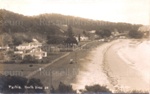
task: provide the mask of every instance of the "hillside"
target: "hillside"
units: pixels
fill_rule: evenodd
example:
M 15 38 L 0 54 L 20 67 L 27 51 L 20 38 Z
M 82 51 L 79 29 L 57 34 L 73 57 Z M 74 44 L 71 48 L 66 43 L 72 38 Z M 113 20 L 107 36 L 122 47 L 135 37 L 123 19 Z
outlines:
M 136 29 L 136 30 L 142 25 L 134 25 L 126 23 L 115 23 L 103 21 L 94 20 L 77 17 L 70 16 L 58 14 L 43 14 L 35 16 L 25 16 L 21 14 L 13 13 L 13 12 L 1 9 L 0 10 L 0 31 L 2 36 L 4 36 L 3 34 L 11 39 L 9 41 L 16 39 L 17 43 L 19 41 L 17 40 L 24 42 L 24 40 L 29 41 L 30 38 L 38 38 L 36 39 L 43 41 L 41 42 L 46 41 L 47 37 L 48 36 L 59 36 L 64 37 L 66 33 L 68 27 L 67 27 L 68 25 L 72 26 L 73 30 L 73 31 L 75 35 L 83 33 L 83 31 L 98 30 L 108 29 L 111 31 L 113 31 L 117 29 L 120 32 L 128 31 L 132 29 Z M 16 35 L 20 36 L 19 37 L 16 38 Z M 55 37 L 57 38 L 59 37 Z
M 38 22 L 40 22 L 40 18 L 34 17 L 29 17 L 18 14 L 8 11 L 4 10 L 0 10 L 1 17 L 2 21 L 0 22 L 2 22 L 2 26 L 1 30 L 4 32 L 14 32 L 12 33 L 21 32 L 34 32 L 41 33 L 54 34 L 58 33 L 56 34 L 60 33 L 59 34 L 61 33 L 59 29 L 61 29 L 55 25 L 51 24 L 47 25 L 49 26 L 45 25 L 42 25 Z
M 40 18 L 40 20 L 42 24 L 53 23 L 59 25 L 70 25 L 76 28 L 81 29 L 87 31 L 93 30 L 108 29 L 112 30 L 116 29 L 121 32 L 126 31 L 133 29 L 137 29 L 136 30 L 142 25 L 134 25 L 127 23 L 117 23 L 105 21 L 101 21 L 97 20 L 88 19 L 77 17 L 70 16 L 66 15 L 56 14 L 42 14 L 36 17 Z
M 34 17 L 30 17 L 15 13 L 5 10 L 0 10 L 0 20 L 1 18 L 0 24 L 1 22 L 0 26 L 0 30 L 1 36 L 2 36 L 4 40 L 3 39 L 4 44 L 3 42 L 4 45 L 11 44 L 15 44 L 17 45 L 21 43 L 26 42 L 32 41 L 32 38 L 35 38 L 42 42 L 45 42 L 47 40 L 47 36 L 49 35 L 54 36 L 52 35 L 64 36 L 64 34 L 59 27 L 53 24 L 45 25 L 41 25 L 40 22 L 40 18 Z
M 1 22 L 3 23 L 2 30 L 5 32 L 11 31 L 14 32 L 27 32 L 29 31 L 42 33 L 44 32 L 52 34 L 58 33 L 57 30 L 58 32 L 60 28 L 56 25 L 62 26 L 60 25 L 72 25 L 70 26 L 74 27 L 78 29 L 91 31 L 90 30 L 108 29 L 115 30 L 113 29 L 118 29 L 118 31 L 123 31 L 133 29 L 137 29 L 142 25 L 134 25 L 127 23 L 116 23 L 104 21 L 94 20 L 77 17 L 70 16 L 58 14 L 43 14 L 35 16 L 25 16 L 20 14 L 14 13 L 6 10 L 2 10 L 1 8 L 0 13 L 0 17 L 2 20 Z

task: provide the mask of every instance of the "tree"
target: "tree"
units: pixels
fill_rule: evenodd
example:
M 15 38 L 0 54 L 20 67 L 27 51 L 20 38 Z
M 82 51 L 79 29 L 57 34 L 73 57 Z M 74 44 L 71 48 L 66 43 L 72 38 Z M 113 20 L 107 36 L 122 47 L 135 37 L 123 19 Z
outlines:
M 75 93 L 75 89 L 74 91 L 71 85 L 67 85 L 61 82 L 60 81 L 58 88 L 56 89 L 52 88 L 54 89 L 50 92 L 53 93 L 66 93 L 64 94 L 69 93 L 72 94 L 70 93 Z
M 37 63 L 39 61 L 33 56 L 29 55 L 25 55 L 21 63 Z
M 30 89 L 26 92 L 31 93 L 44 93 L 45 91 L 44 90 L 44 86 L 41 82 L 40 79 L 32 78 L 28 80 L 27 86 L 40 87 L 40 88 L 34 89 Z
M 34 78 L 28 79 L 24 77 L 18 76 L 13 76 L 7 75 L 9 76 L 0 75 L 0 93 L 5 93 L 3 94 L 7 93 L 5 94 L 10 93 L 18 94 L 21 93 L 34 93 L 34 94 L 38 93 L 45 94 L 44 88 L 44 86 L 39 79 Z M 43 87 L 42 89 L 37 89 L 33 88 L 36 87 L 34 86 Z M 32 86 L 34 87 L 30 89 L 24 87 L 28 87 L 26 86 L 30 87 L 28 86 Z M 16 86 L 19 88 L 14 88 L 12 87 Z
M 65 42 L 67 45 L 68 46 L 72 47 L 74 43 L 75 44 L 78 45 L 78 43 L 75 37 L 68 37 L 65 41 Z
M 87 35 L 86 31 L 81 32 L 84 33 L 82 34 L 86 36 Z
M 13 38 L 13 45 L 17 46 L 21 44 L 22 44 L 22 40 L 15 38 Z
M 79 43 L 81 40 L 81 35 L 79 33 L 78 38 Z
M 107 88 L 105 87 L 107 86 L 94 85 L 92 86 L 85 86 L 86 91 L 82 92 L 85 93 L 98 93 L 102 92 L 107 93 L 111 93 L 111 91 Z
M 2 32 L 1 27 L 2 29 L 3 22 L 3 18 L 2 11 L 0 11 L 0 34 Z
M 107 29 L 103 29 L 105 30 L 95 31 L 97 32 L 95 33 L 103 38 L 110 37 L 111 33 L 111 31 Z
M 72 48 L 73 44 L 78 44 L 78 43 L 75 37 L 74 36 L 73 31 L 71 26 L 69 24 L 67 32 L 68 33 L 67 36 L 69 37 L 65 40 L 65 44 L 66 42 L 67 46 L 71 46 Z
M 0 36 L 0 41 L 2 46 L 4 46 L 12 44 L 13 39 L 12 38 L 10 34 L 4 33 Z
M 138 38 L 136 39 L 141 38 L 142 38 L 144 34 L 142 32 L 135 30 L 131 30 L 130 32 L 129 30 L 128 36 L 131 38 Z
M 68 33 L 68 37 L 73 37 L 73 31 L 71 26 L 69 24 L 67 32 Z
M 47 43 L 50 44 L 62 44 L 64 42 L 65 38 L 60 36 L 47 36 Z

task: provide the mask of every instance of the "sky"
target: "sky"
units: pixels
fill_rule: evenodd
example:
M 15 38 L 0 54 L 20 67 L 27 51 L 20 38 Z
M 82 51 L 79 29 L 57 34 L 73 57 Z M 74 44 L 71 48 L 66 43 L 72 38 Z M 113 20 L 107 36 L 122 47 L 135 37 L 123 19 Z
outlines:
M 57 13 L 61 14 L 68 15 L 76 16 L 86 18 L 97 20 L 109 21 L 114 22 L 124 22 L 128 23 L 137 24 L 150 25 L 150 0 L 0 0 L 0 9 L 4 9 L 25 15 L 31 16 L 46 13 Z

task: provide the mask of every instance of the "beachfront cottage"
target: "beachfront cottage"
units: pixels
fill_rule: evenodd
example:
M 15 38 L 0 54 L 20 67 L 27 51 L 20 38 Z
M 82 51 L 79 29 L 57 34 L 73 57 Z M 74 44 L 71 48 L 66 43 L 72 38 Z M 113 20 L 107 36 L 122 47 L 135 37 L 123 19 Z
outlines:
M 29 52 L 29 56 L 30 54 L 31 56 L 36 58 L 37 59 L 42 59 L 43 57 L 47 57 L 47 52 L 41 50 L 41 48 L 35 48 L 37 49 L 33 49 Z
M 22 59 L 26 56 L 29 55 L 36 58 L 37 59 L 42 59 L 43 57 L 47 57 L 47 52 L 41 50 L 43 49 L 40 48 L 34 48 L 34 49 L 26 51 L 16 51 L 13 53 L 21 55 Z
M 16 47 L 18 50 L 29 50 L 34 48 L 41 47 L 43 45 L 40 43 L 32 42 L 30 43 L 24 43 Z
M 81 36 L 81 41 L 88 41 L 90 39 L 86 36 Z
M 42 47 L 42 43 L 38 42 L 37 40 L 33 39 L 33 42 L 28 43 L 24 43 L 16 47 L 16 49 L 21 50 L 30 50 L 34 48 L 41 47 Z
M 42 43 L 39 42 L 35 39 L 33 39 L 33 42 L 28 43 L 24 43 L 16 47 L 16 49 L 18 50 L 13 53 L 21 55 L 22 59 L 26 56 L 29 55 L 36 58 L 37 59 L 42 59 L 43 57 L 47 57 L 47 52 L 43 51 L 42 52 L 41 46 L 42 48 Z

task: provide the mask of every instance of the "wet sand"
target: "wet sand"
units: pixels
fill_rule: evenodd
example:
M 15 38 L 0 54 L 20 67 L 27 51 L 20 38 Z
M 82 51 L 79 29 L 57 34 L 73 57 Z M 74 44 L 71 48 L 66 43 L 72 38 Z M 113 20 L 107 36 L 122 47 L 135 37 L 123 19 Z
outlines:
M 110 82 L 115 88 L 117 90 L 125 91 L 136 90 L 148 91 L 149 89 L 149 83 L 148 83 L 144 80 L 142 76 L 137 70 L 133 68 L 131 64 L 129 64 L 120 58 L 118 54 L 117 53 L 118 49 L 123 46 L 123 43 L 121 42 L 119 42 L 115 44 L 110 47 L 105 54 L 104 63 L 104 68 L 107 74 L 108 78 Z

